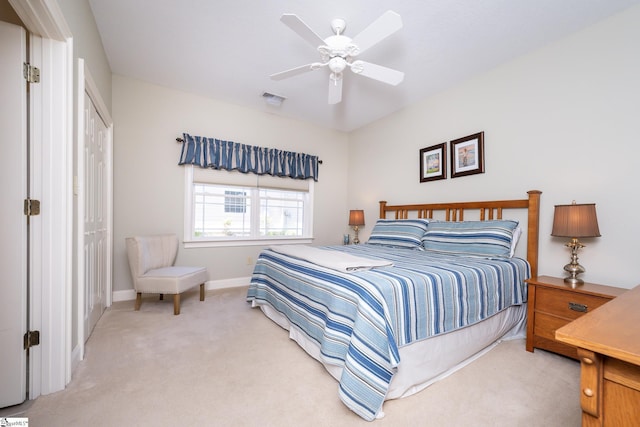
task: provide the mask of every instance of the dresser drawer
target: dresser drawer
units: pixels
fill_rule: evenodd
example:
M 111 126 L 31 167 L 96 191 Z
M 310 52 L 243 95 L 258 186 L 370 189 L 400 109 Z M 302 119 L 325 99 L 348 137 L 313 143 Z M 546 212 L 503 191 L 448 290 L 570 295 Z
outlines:
M 556 289 L 551 289 L 539 286 L 536 292 L 535 309 L 550 314 L 572 320 L 577 318 L 587 313 L 611 300 L 607 298 Z

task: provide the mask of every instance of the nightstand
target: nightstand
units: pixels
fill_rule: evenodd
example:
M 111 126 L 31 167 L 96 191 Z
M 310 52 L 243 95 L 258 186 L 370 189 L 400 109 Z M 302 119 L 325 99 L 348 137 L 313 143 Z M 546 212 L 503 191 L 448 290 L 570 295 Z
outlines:
M 609 286 L 587 283 L 573 288 L 562 279 L 548 276 L 540 276 L 525 280 L 528 284 L 528 312 L 527 327 L 526 350 L 532 352 L 537 348 L 555 352 L 578 360 L 577 348 L 555 340 L 555 330 L 615 298 L 628 290 Z

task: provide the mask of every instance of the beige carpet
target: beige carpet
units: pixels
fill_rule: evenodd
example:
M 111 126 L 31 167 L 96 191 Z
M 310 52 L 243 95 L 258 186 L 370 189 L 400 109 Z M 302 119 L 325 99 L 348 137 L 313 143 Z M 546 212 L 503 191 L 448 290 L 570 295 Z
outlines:
M 245 288 L 208 292 L 206 302 L 199 302 L 196 291 L 183 297 L 181 316 L 173 316 L 171 297 L 162 302 L 150 297 L 144 300 L 140 312 L 133 312 L 133 301 L 116 303 L 103 315 L 87 344 L 85 360 L 79 366 L 66 390 L 38 398 L 26 411 L 30 426 L 364 426 L 579 426 L 579 363 L 538 349 L 534 354 L 525 351 L 523 340 L 505 342 L 467 367 L 413 396 L 384 403 L 384 419 L 368 423 L 347 409 L 339 400 L 336 381 L 315 361 L 288 338 L 288 333 L 270 321 L 258 309 L 251 309 L 244 300 Z

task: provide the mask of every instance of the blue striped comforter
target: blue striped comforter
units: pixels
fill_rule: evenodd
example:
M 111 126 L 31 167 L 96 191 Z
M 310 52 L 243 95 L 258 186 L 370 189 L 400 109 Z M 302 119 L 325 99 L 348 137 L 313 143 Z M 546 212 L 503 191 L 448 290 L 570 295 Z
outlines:
M 519 305 L 526 301 L 525 279 L 529 277 L 529 265 L 525 260 L 518 258 L 487 259 L 436 254 L 425 251 L 365 244 L 345 246 L 331 246 L 326 249 L 348 252 L 358 256 L 391 260 L 394 266 L 350 273 L 337 271 L 266 249 L 258 257 L 246 299 L 256 305 L 268 304 L 281 313 L 319 345 L 324 362 L 343 367 L 339 388 L 340 398 L 349 408 L 366 420 L 372 421 L 381 410 L 390 383 L 400 361 L 398 349 L 410 343 L 476 323 L 512 305 Z

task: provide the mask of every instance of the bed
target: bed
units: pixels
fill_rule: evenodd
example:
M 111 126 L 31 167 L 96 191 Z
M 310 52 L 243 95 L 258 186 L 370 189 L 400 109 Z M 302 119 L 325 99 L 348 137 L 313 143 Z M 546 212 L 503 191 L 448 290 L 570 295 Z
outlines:
M 266 248 L 258 257 L 247 294 L 247 301 L 264 312 L 266 316 L 287 330 L 289 334 L 307 353 L 320 362 L 339 383 L 339 397 L 347 407 L 366 420 L 371 421 L 384 416 L 382 407 L 385 400 L 405 397 L 415 393 L 473 361 L 501 340 L 524 336 L 526 325 L 526 279 L 537 274 L 540 191 L 531 190 L 526 199 L 471 202 L 390 205 L 384 201 L 380 202 L 380 216 L 365 244 L 317 247 L 288 245 Z M 525 256 L 518 255 L 516 247 L 526 247 Z

